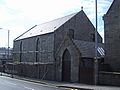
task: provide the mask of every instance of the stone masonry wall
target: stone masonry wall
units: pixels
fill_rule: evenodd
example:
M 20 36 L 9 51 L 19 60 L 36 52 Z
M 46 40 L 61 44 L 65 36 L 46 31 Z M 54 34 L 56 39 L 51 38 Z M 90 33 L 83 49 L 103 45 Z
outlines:
M 120 65 L 119 67 L 120 63 L 120 0 L 115 0 L 115 1 L 111 7 L 110 8 L 108 12 L 104 17 L 105 34 L 105 50 L 106 54 L 105 59 L 105 63 L 109 63 L 111 66 L 114 72 L 115 71 L 120 71 Z

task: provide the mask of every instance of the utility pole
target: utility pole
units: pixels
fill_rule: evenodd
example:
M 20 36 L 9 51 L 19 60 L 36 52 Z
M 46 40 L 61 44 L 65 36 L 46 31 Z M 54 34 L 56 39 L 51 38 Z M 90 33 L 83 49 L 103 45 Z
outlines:
M 9 60 L 9 35 L 10 31 L 8 29 L 8 62 Z
M 97 18 L 98 20 L 97 11 L 97 0 L 95 0 L 95 11 L 96 23 L 95 36 L 95 57 L 94 66 L 94 70 L 95 74 L 94 72 L 95 76 L 95 79 L 94 77 L 95 81 L 95 85 L 97 85 L 98 81 L 98 60 L 97 51 L 98 45 L 98 41 L 97 37 L 98 39 L 97 34 L 98 25 L 98 21 Z
M 8 45 L 8 48 L 7 53 L 8 51 L 7 57 L 8 62 L 9 60 L 9 47 L 10 49 L 9 44 L 9 38 L 10 34 L 9 36 L 10 31 L 8 29 L 8 43 L 7 41 Z M 4 29 L 5 28 L 0 28 L 0 29 Z M 2 74 L 1 73 L 1 75 L 2 75 Z
M 9 35 L 10 31 L 8 29 L 8 56 L 7 57 L 9 61 Z M 4 28 L 0 28 L 1 29 L 2 29 Z

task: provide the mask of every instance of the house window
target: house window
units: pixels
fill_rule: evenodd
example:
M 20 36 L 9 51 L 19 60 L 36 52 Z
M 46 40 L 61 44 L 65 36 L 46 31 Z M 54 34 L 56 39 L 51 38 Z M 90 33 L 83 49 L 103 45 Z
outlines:
M 94 43 L 95 41 L 95 34 L 91 34 L 91 38 Z
M 73 29 L 69 29 L 69 37 L 72 39 L 74 39 L 74 30 Z

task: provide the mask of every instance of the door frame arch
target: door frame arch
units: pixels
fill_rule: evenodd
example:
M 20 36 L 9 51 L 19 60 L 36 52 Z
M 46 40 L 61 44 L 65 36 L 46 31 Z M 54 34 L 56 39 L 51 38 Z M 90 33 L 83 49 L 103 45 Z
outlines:
M 69 82 L 71 81 L 71 55 L 68 49 L 66 48 L 63 53 L 62 58 L 62 81 Z
M 79 82 L 79 63 L 81 60 L 81 55 L 80 51 L 72 39 L 71 40 L 69 36 L 66 36 L 60 46 L 57 50 L 55 54 L 55 60 L 56 64 L 55 65 L 55 77 L 57 81 L 62 81 L 62 57 L 65 50 L 68 49 L 69 52 L 71 56 L 71 69 L 70 82 Z

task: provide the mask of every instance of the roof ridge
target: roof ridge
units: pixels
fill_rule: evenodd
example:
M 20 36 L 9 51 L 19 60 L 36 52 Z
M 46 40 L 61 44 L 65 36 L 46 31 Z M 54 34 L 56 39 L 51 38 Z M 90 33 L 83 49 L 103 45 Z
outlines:
M 106 14 L 108 14 L 114 4 L 116 0 L 113 0 L 113 1 L 107 11 Z
M 77 13 L 72 13 L 68 15 L 63 16 L 52 20 L 44 22 L 40 24 L 38 24 L 38 26 L 44 24 L 51 22 L 64 18 L 72 15 L 75 15 L 80 12 L 75 12 Z

